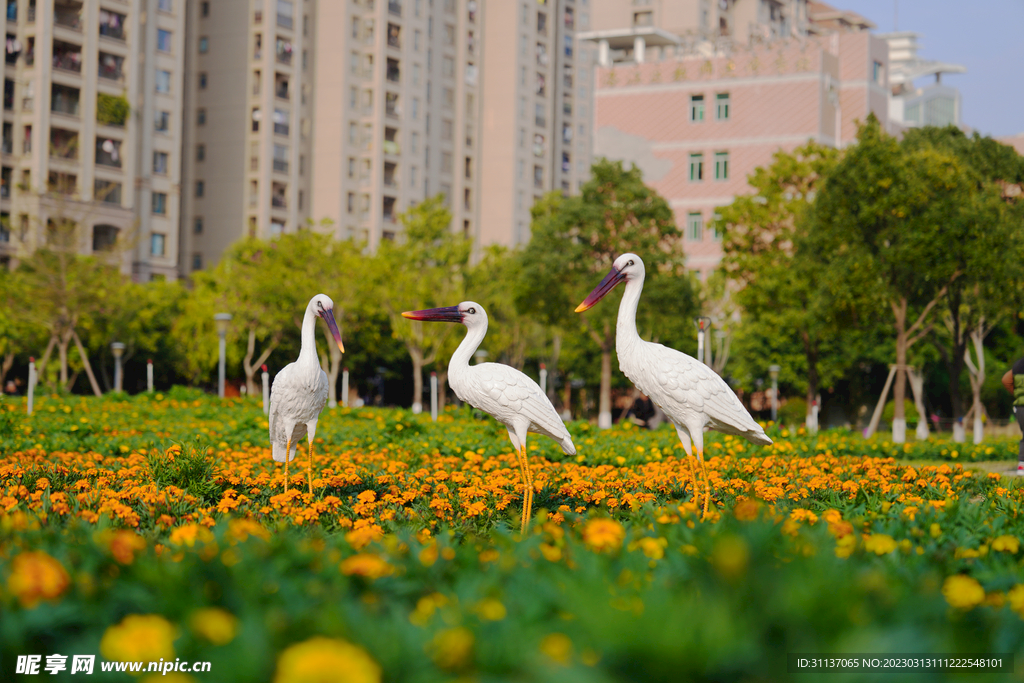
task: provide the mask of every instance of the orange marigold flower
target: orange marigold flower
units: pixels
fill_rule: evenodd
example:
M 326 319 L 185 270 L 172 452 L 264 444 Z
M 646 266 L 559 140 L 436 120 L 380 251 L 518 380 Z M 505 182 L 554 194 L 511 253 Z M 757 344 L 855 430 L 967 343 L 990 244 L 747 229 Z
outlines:
M 104 658 L 113 661 L 155 661 L 161 659 L 174 659 L 173 641 L 178 637 L 177 629 L 160 615 L 140 615 L 134 614 L 126 616 L 119 624 L 107 628 L 101 640 L 100 651 Z
M 841 536 L 837 537 L 835 551 L 836 556 L 840 558 L 848 558 L 854 551 L 857 542 L 856 537 L 852 532 L 852 526 L 851 528 L 851 533 L 845 534 Z
M 132 564 L 134 558 L 134 553 L 145 548 L 146 544 L 145 540 L 134 532 L 126 530 L 119 530 L 117 531 L 109 532 L 103 540 L 104 540 L 111 553 L 117 562 L 124 565 Z
M 265 541 L 270 540 L 270 532 L 259 523 L 254 520 L 248 519 L 230 519 L 228 526 L 228 532 L 231 537 L 238 541 L 243 542 L 247 540 L 249 536 L 254 536 Z
M 282 652 L 278 659 L 274 683 L 378 683 L 381 679 L 381 670 L 377 663 L 361 648 L 341 639 L 333 639 L 318 636 L 291 646 Z
M 948 577 L 943 584 L 942 593 L 949 604 L 955 608 L 963 610 L 969 610 L 982 603 L 985 598 L 985 592 L 980 583 L 971 577 L 959 574 Z
M 879 555 L 887 554 L 896 550 L 897 546 L 896 542 L 890 535 L 883 534 L 864 535 L 864 543 L 865 549 L 869 552 L 873 552 Z
M 340 569 L 344 575 L 356 575 L 363 576 L 374 579 L 390 574 L 393 570 L 390 564 L 378 555 L 367 553 L 360 553 L 347 558 L 340 563 Z
M 750 499 L 746 499 L 738 502 L 735 506 L 733 511 L 736 518 L 741 521 L 751 521 L 756 519 L 760 510 L 760 506 L 758 502 Z
M 345 538 L 352 547 L 358 550 L 361 549 L 373 541 L 383 537 L 383 530 L 377 525 L 366 525 L 354 529 L 353 531 L 346 533 Z
M 173 545 L 193 547 L 197 541 L 208 542 L 213 540 L 213 534 L 206 528 L 198 524 L 192 523 L 175 528 L 171 533 L 169 540 Z
M 67 588 L 70 582 L 69 576 L 62 565 L 50 555 L 42 551 L 21 552 L 13 559 L 10 577 L 7 582 L 9 591 L 16 596 L 24 607 L 33 608 L 42 600 L 52 600 L 60 596 Z
M 238 625 L 238 620 L 235 616 L 220 608 L 212 607 L 200 609 L 193 613 L 190 619 L 190 625 L 193 631 L 216 645 L 224 645 L 232 641 L 237 633 Z
M 621 524 L 611 519 L 595 519 L 589 521 L 583 531 L 583 539 L 587 546 L 596 551 L 601 552 L 618 550 L 621 546 L 625 536 L 625 531 Z

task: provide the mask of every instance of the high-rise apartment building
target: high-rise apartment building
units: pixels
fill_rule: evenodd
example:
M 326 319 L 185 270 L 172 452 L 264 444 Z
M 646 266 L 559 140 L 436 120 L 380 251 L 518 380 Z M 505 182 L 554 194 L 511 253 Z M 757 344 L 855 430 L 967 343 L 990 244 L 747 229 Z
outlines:
M 397 215 L 427 197 L 443 194 L 453 215 L 453 229 L 475 238 L 480 216 L 482 35 L 487 20 L 485 3 L 472 0 L 353 0 L 349 2 L 320 2 L 316 38 L 316 99 L 314 119 L 312 218 L 339 237 L 363 240 L 374 250 L 382 239 L 394 239 L 400 229 Z
M 924 59 L 918 56 L 918 33 L 906 31 L 883 34 L 879 36 L 888 42 L 890 72 L 889 81 L 892 93 L 889 106 L 890 122 L 900 127 L 961 125 L 961 96 L 956 88 L 942 82 L 942 74 L 966 73 L 966 66 Z M 915 85 L 916 80 L 933 76 L 935 81 L 920 88 Z
M 496 243 L 514 247 L 530 239 L 531 205 L 547 191 L 576 192 L 589 175 L 592 141 L 594 45 L 578 42 L 576 33 L 589 27 L 592 0 L 491 1 L 487 6 L 484 40 L 482 155 L 483 159 L 480 245 Z
M 716 208 L 751 190 L 745 180 L 756 167 L 771 165 L 774 152 L 793 149 L 811 140 L 838 148 L 854 141 L 858 123 L 873 113 L 885 126 L 889 109 L 889 44 L 866 30 L 871 24 L 859 16 L 816 3 L 737 0 L 715 3 L 710 16 L 702 20 L 707 3 L 696 0 L 673 7 L 673 12 L 688 7 L 697 28 L 688 37 L 672 34 L 659 25 L 659 6 L 635 5 L 635 13 L 652 12 L 652 17 L 627 16 L 635 26 L 608 28 L 602 15 L 595 14 L 595 24 L 604 27 L 583 37 L 598 44 L 601 65 L 596 72 L 595 154 L 634 163 L 643 170 L 645 181 L 667 198 L 683 236 L 688 268 L 700 278 L 706 278 L 722 259 L 720 236 L 710 227 Z M 701 33 L 700 26 L 718 29 Z
M 245 236 L 269 237 L 300 228 L 310 215 L 309 177 L 311 172 L 313 81 L 312 37 L 316 26 L 316 3 L 309 0 L 180 0 L 187 4 L 188 26 L 185 44 L 184 123 L 181 240 L 180 268 L 183 276 L 214 263 L 231 244 Z M 328 62 L 323 69 L 338 68 Z
M 4 79 L 2 165 L 0 173 L 0 258 L 9 261 L 47 243 L 47 226 L 66 220 L 77 224 L 81 253 L 105 252 L 121 245 L 125 267 L 137 280 L 177 276 L 178 192 L 180 165 L 184 22 L 183 0 L 9 0 L 4 17 L 6 36 Z

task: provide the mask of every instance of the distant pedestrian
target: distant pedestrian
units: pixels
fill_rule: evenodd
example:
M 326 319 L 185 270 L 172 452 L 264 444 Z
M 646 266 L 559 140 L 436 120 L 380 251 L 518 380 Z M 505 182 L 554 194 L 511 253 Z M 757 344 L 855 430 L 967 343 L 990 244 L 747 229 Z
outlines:
M 1016 472 L 1017 476 L 1024 476 L 1024 356 L 1014 363 L 1010 370 L 1006 372 L 1002 378 L 1002 385 L 1014 396 L 1013 409 L 1022 432 L 1022 438 L 1019 449 L 1018 465 Z

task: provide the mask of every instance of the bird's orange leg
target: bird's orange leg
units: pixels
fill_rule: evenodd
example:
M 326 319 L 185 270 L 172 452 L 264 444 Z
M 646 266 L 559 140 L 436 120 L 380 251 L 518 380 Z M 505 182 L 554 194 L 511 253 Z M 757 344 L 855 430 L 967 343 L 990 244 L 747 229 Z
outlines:
M 313 447 L 313 443 L 314 442 L 310 441 L 308 451 L 308 462 L 307 475 L 309 487 L 309 492 L 312 496 L 313 493 L 312 480 Z
M 687 455 L 686 459 L 691 476 L 692 488 L 693 489 L 692 493 L 695 505 L 700 506 L 698 492 L 696 471 L 693 464 L 692 456 Z
M 524 498 L 525 519 L 524 526 L 524 531 L 532 516 L 532 507 L 534 490 L 532 477 L 525 444 L 523 445 L 521 458 L 525 474 L 526 488 Z
M 290 442 L 290 437 L 289 437 L 286 444 L 285 461 L 285 472 L 284 491 L 286 494 L 288 490 L 289 466 Z
M 700 462 L 703 476 L 705 483 L 705 498 L 703 506 L 703 512 L 702 521 L 707 518 L 710 496 L 710 480 L 707 472 L 706 465 L 701 452 Z
M 527 519 L 527 507 L 528 489 L 526 464 L 524 460 L 522 449 L 517 448 L 516 451 L 517 460 L 520 468 L 521 479 L 523 484 L 523 507 L 521 517 L 521 534 L 525 534 Z

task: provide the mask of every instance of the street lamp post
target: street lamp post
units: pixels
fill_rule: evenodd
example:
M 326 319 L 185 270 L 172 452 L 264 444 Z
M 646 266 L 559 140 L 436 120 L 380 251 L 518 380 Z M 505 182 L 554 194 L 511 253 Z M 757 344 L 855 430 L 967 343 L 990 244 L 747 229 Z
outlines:
M 778 408 L 778 377 L 781 369 L 779 365 L 775 364 L 769 365 L 769 371 L 772 383 L 771 414 L 771 418 L 773 422 L 777 422 Z
M 226 334 L 232 317 L 231 313 L 216 313 L 214 317 L 219 338 L 219 355 L 218 378 L 218 396 L 223 399 L 225 392 L 225 375 L 226 353 Z
M 710 327 L 712 321 L 710 317 L 704 316 L 700 316 L 693 319 L 698 330 L 698 344 L 697 359 L 702 363 L 706 364 L 705 353 L 705 333 Z
M 120 393 L 123 389 L 123 379 L 122 356 L 125 348 L 125 344 L 121 342 L 112 342 L 111 347 L 115 362 L 114 390 Z

